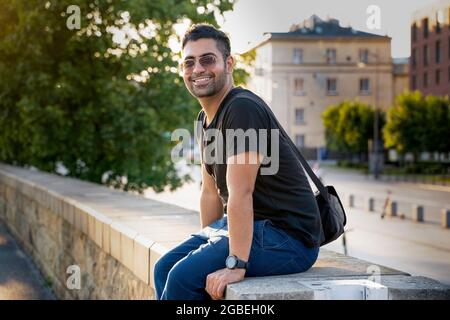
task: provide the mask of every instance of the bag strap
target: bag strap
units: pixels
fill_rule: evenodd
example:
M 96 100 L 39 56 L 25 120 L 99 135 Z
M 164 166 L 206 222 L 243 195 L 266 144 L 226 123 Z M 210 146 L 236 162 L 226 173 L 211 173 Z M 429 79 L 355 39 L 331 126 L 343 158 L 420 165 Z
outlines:
M 327 189 L 313 171 L 308 163 L 300 151 L 286 132 L 278 121 L 274 114 L 270 108 L 268 108 L 272 115 L 274 120 L 282 134 L 286 139 L 290 145 L 299 161 L 305 170 L 307 174 L 311 179 L 325 200 L 328 201 L 329 195 Z M 228 103 L 229 104 L 236 99 L 240 97 L 248 98 L 253 101 L 259 105 L 261 103 L 254 99 L 252 95 L 247 94 L 247 92 L 243 92 L 235 95 Z

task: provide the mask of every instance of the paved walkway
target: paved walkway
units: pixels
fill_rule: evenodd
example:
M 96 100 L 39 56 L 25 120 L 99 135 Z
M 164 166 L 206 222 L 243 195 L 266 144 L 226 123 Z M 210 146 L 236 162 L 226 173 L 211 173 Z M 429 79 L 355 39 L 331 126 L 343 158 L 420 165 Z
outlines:
M 0 300 L 53 300 L 55 298 L 50 289 L 46 287 L 44 279 L 32 261 L 21 249 L 7 230 L 3 222 L 0 219 Z

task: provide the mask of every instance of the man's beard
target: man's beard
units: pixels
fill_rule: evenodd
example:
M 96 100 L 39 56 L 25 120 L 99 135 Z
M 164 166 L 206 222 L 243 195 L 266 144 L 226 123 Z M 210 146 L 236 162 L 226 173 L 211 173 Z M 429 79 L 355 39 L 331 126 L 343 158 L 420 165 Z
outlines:
M 192 81 L 190 80 L 188 89 L 192 95 L 198 98 L 209 97 L 216 95 L 216 94 L 222 90 L 226 83 L 226 72 L 224 71 L 223 73 L 217 74 L 211 78 L 210 82 L 207 86 L 200 88 L 196 87 Z M 207 74 L 205 74 L 205 76 L 210 76 Z

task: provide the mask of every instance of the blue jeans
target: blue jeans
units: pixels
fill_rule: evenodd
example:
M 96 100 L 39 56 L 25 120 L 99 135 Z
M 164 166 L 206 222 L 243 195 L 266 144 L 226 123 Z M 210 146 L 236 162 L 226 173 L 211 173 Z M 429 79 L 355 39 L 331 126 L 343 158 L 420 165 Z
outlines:
M 195 234 L 179 245 L 168 252 L 157 261 L 154 271 L 154 280 L 157 300 L 206 300 L 210 298 L 205 289 L 207 275 L 225 267 L 225 261 L 229 253 L 229 240 L 227 234 L 227 219 L 225 215 L 200 232 Z M 270 220 L 256 220 L 254 224 L 254 230 L 248 268 L 245 277 L 256 277 L 298 273 L 306 271 L 315 263 L 319 252 L 319 248 L 308 248 L 300 241 L 294 238 L 282 230 L 274 226 Z

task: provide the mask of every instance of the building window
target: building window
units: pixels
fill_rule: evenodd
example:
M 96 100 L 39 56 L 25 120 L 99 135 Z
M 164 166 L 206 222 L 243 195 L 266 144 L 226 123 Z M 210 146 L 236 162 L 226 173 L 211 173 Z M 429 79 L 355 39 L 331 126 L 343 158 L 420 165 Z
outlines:
M 417 88 L 416 77 L 414 74 L 412 77 L 412 90 L 416 90 Z
M 302 108 L 297 108 L 295 111 L 295 123 L 298 124 L 304 124 L 305 120 L 304 115 L 304 109 Z
M 441 49 L 440 41 L 436 41 L 435 52 L 435 61 L 436 63 L 440 63 L 441 59 L 441 53 L 440 55 Z
M 328 48 L 326 51 L 326 55 L 327 63 L 330 64 L 335 64 L 336 62 L 336 49 L 332 49 Z
M 367 64 L 369 59 L 369 50 L 367 49 L 360 49 L 359 52 L 359 61 L 363 63 Z
M 435 72 L 435 81 L 436 85 L 439 85 L 440 83 L 441 73 L 440 69 L 437 69 Z
M 359 92 L 362 94 L 366 94 L 370 93 L 370 83 L 369 78 L 361 78 L 359 82 Z
M 416 50 L 414 47 L 412 50 L 412 67 L 415 68 L 417 64 L 417 55 Z
M 423 50 L 423 62 L 424 66 L 427 66 L 428 64 L 428 56 L 429 56 L 428 52 L 429 48 L 428 50 L 428 45 L 424 45 Z
M 304 89 L 304 79 L 302 78 L 295 78 L 294 83 L 294 95 L 303 95 L 305 94 Z
M 423 32 L 424 38 L 427 38 L 429 33 L 429 20 L 430 19 L 426 18 L 422 20 Z
M 333 95 L 337 94 L 337 79 L 335 78 L 327 78 L 327 94 Z
M 411 32 L 412 40 L 414 43 L 417 39 L 417 23 L 414 22 L 411 28 Z
M 305 135 L 301 134 L 297 134 L 295 137 L 295 143 L 298 148 L 303 148 L 305 145 Z
M 301 64 L 303 61 L 303 50 L 299 48 L 294 48 L 293 53 L 293 63 L 296 64 Z
M 425 72 L 423 76 L 423 84 L 424 88 L 427 88 L 428 86 L 428 74 Z

